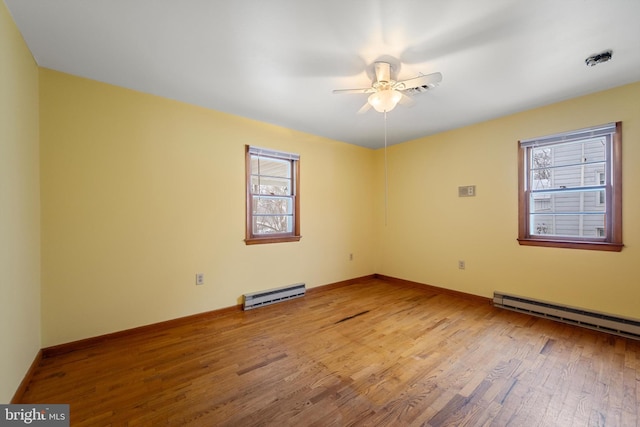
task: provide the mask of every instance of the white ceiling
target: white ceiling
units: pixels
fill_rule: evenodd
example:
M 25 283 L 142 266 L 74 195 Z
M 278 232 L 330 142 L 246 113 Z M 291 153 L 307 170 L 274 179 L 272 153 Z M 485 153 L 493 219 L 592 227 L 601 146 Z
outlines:
M 4 0 L 39 65 L 64 72 L 367 147 L 380 147 L 383 143 L 383 116 L 372 109 L 364 115 L 355 114 L 368 98 L 363 94 L 332 94 L 332 89 L 368 87 L 371 83 L 371 64 L 380 57 L 398 62 L 398 80 L 439 71 L 444 79 L 437 89 L 413 96 L 417 104 L 410 108 L 399 106 L 388 114 L 389 145 L 640 80 L 640 0 L 232 0 Z M 588 68 L 584 58 L 608 49 L 614 50 L 612 61 Z

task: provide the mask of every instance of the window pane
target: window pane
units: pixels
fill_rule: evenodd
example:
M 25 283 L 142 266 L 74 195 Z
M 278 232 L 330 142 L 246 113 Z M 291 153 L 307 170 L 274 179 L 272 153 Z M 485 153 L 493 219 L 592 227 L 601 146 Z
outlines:
M 532 149 L 532 168 L 544 166 L 552 166 L 556 167 L 584 163 L 601 162 L 606 160 L 606 137 L 599 138 L 580 141 L 554 144 L 553 147 L 536 147 Z
M 258 175 L 276 177 L 291 178 L 291 161 L 289 160 L 276 159 L 256 156 L 251 156 L 251 173 L 254 175 Z
M 294 206 L 293 198 L 289 197 L 280 197 L 258 196 L 253 196 L 253 215 L 292 215 Z
M 529 177 L 530 182 L 529 187 L 534 190 L 551 188 L 551 183 L 552 149 L 548 147 L 544 148 L 538 148 L 540 147 L 531 149 L 531 162 L 530 166 L 531 174 Z
M 266 216 L 253 216 L 253 232 L 257 235 L 287 233 L 293 232 L 293 216 L 277 215 L 270 215 Z
M 251 176 L 252 192 L 254 194 L 279 195 L 292 195 L 292 189 L 291 180 L 286 178 L 280 178 L 260 176 Z
M 604 234 L 605 220 L 605 214 L 586 214 L 564 215 L 540 214 L 530 214 L 530 234 L 540 236 L 548 235 L 553 236 L 582 237 L 603 237 L 599 233 L 601 229 Z
M 559 189 L 564 188 L 576 188 L 588 186 L 604 185 L 604 174 L 597 174 L 604 168 L 604 164 L 599 162 L 594 164 L 584 164 L 545 169 L 532 169 L 529 177 L 531 184 L 531 190 Z
M 543 213 L 547 212 L 554 213 L 593 213 L 604 212 L 606 207 L 602 204 L 601 200 L 604 196 L 605 191 L 572 191 L 552 193 L 535 193 L 531 194 L 530 203 L 530 213 Z

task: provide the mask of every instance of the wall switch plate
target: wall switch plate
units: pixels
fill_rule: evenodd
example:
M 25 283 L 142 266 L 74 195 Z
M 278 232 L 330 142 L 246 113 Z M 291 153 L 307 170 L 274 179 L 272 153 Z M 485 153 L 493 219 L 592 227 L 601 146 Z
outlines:
M 476 194 L 476 187 L 475 185 L 471 185 L 469 186 L 462 186 L 458 187 L 458 196 L 461 197 L 474 197 Z
M 204 283 L 204 274 L 202 273 L 197 273 L 196 276 L 196 285 L 203 285 Z
M 466 265 L 465 266 L 465 261 L 463 260 L 459 260 L 458 263 L 458 268 L 462 270 L 464 270 Z

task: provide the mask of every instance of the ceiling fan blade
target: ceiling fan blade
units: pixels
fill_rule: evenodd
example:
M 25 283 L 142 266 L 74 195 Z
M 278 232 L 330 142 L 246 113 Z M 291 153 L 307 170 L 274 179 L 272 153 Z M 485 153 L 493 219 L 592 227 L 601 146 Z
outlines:
M 374 89 L 370 87 L 371 88 L 351 89 L 343 89 L 333 90 L 334 95 L 335 94 L 350 93 L 372 93 L 376 91 Z
M 442 74 L 438 72 L 430 74 L 409 79 L 397 82 L 394 87 L 395 89 L 400 90 L 405 90 L 411 88 L 425 86 L 434 86 L 442 81 Z
M 411 107 L 415 105 L 415 100 L 412 98 L 401 92 L 400 92 L 402 96 L 399 101 L 400 104 L 407 107 Z
M 371 105 L 367 102 L 358 110 L 357 114 L 363 114 L 367 112 L 371 107 Z

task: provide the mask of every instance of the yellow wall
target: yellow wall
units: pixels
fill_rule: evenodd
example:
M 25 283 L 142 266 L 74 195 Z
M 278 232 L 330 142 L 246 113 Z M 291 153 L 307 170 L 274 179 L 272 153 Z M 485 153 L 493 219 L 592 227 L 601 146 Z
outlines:
M 312 287 L 374 273 L 378 273 L 489 297 L 498 290 L 639 318 L 639 275 L 633 269 L 640 232 L 638 189 L 640 178 L 634 166 L 639 157 L 640 113 L 636 100 L 640 97 L 639 83 L 390 147 L 388 225 L 383 222 L 383 150 L 373 151 L 44 69 L 40 73 L 41 174 L 42 178 L 43 347 L 238 304 L 243 293 L 300 282 Z M 518 246 L 517 241 L 517 140 L 618 120 L 623 120 L 624 156 L 624 251 L 616 253 Z M 302 242 L 251 246 L 244 245 L 244 144 L 297 152 L 302 155 Z M 457 198 L 457 186 L 477 185 L 477 198 Z M 193 280 L 196 272 L 204 272 L 206 285 L 196 287 Z M 468 268 L 459 271 L 457 260 L 465 260 Z
M 244 293 L 302 282 L 312 287 L 375 273 L 372 245 L 373 167 L 374 151 L 44 69 L 40 69 L 40 92 L 42 203 L 42 306 L 44 347 L 237 304 Z M 244 241 L 245 183 L 244 151 L 245 143 L 301 154 L 301 229 L 303 237 L 300 242 L 245 246 Z M 195 286 L 195 273 L 205 274 L 205 285 Z
M 394 146 L 388 150 L 389 178 L 388 224 L 383 226 L 381 191 L 376 196 L 376 223 L 382 232 L 379 239 L 377 273 L 488 297 L 496 290 L 593 309 L 604 312 L 640 318 L 640 272 L 637 265 L 640 260 L 640 170 L 640 82 L 625 86 Z M 621 253 L 519 246 L 516 240 L 518 232 L 517 149 L 518 140 L 596 125 L 616 121 L 623 121 L 623 240 L 626 246 Z M 458 198 L 457 187 L 476 184 L 477 197 Z M 378 187 L 382 186 L 383 150 L 377 150 L 376 157 Z M 458 259 L 466 262 L 466 270 L 458 270 Z
M 4 2 L 0 2 L 0 322 L 0 403 L 9 403 L 40 347 L 40 230 L 38 128 L 38 69 L 32 57 L 7 10 Z

